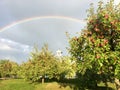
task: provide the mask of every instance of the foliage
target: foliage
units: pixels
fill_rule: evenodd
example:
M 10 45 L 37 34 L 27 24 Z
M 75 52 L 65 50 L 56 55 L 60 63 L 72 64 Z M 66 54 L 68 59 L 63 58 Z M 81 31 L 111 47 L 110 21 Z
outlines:
M 5 77 L 16 77 L 17 75 L 18 68 L 18 64 L 12 61 L 8 60 L 0 60 L 0 77 L 4 78 Z
M 59 71 L 61 74 L 62 77 L 60 78 L 74 78 L 75 77 L 76 69 L 76 63 L 71 61 L 71 58 L 68 56 L 65 56 L 61 57 L 61 59 L 59 63 L 60 67 Z M 60 72 L 60 71 L 61 71 L 62 72 Z
M 46 44 L 41 48 L 43 49 L 39 50 L 38 49 L 36 46 L 34 49 L 31 53 L 31 56 L 27 62 L 22 64 L 20 67 L 21 67 L 20 71 L 19 71 L 21 78 L 23 78 L 27 80 L 29 80 L 33 82 L 40 81 L 46 79 L 53 79 L 60 80 L 66 78 L 71 78 L 75 76 L 75 70 L 76 64 L 72 62 L 68 56 L 63 56 L 59 57 L 55 56 L 52 52 L 48 50 L 48 46 Z
M 70 42 L 70 47 L 69 51 L 71 54 L 74 60 L 76 60 L 78 69 L 79 73 L 80 72 L 84 75 L 86 75 L 88 79 L 90 78 L 89 75 L 91 75 L 94 77 L 92 81 L 94 82 L 93 84 L 97 83 L 97 82 L 102 80 L 103 82 L 112 81 L 116 78 L 115 77 L 120 79 L 120 51 L 120 28 L 120 4 L 116 5 L 112 4 L 115 2 L 112 0 L 110 0 L 107 4 L 103 4 L 102 0 L 98 3 L 98 7 L 95 13 L 93 6 L 87 11 L 89 12 L 87 20 L 87 28 L 83 30 L 81 34 L 77 37 L 74 37 L 70 39 L 69 44 Z M 89 82 L 89 81 L 90 80 L 86 81 Z
M 41 50 L 39 52 L 38 48 L 36 48 L 35 46 L 34 51 L 31 52 L 31 56 L 28 62 L 27 62 L 22 65 L 23 69 L 24 78 L 28 79 L 26 80 L 31 80 L 33 82 L 41 80 L 41 78 L 49 78 L 49 79 L 53 78 L 57 78 L 57 74 L 59 74 L 57 69 L 58 65 L 58 63 L 56 59 L 56 58 L 52 52 L 48 50 L 48 46 L 45 44 Z

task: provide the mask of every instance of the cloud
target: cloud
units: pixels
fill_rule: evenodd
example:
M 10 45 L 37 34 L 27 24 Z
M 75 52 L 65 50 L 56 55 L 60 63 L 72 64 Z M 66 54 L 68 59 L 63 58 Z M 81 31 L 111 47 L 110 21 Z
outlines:
M 96 2 L 97 4 L 98 0 L 90 1 L 92 0 L 18 0 L 20 1 L 12 0 L 13 1 L 9 0 L 2 0 L 0 4 L 0 8 L 1 18 L 0 16 L 1 23 L 0 25 L 5 24 L 5 22 L 8 23 L 12 22 L 16 20 L 24 19 L 29 17 L 40 16 L 49 16 L 47 15 L 52 16 L 52 15 L 55 16 L 55 15 L 71 17 L 81 19 L 85 19 L 87 15 L 86 12 L 87 8 L 88 9 L 90 5 L 90 3 L 94 3 L 96 6 Z M 103 0 L 105 1 L 107 0 Z
M 11 50 L 11 46 L 10 48 L 7 44 L 1 43 L 0 44 L 0 50 Z
M 28 45 L 23 44 L 16 42 L 13 41 L 8 39 L 0 38 L 0 59 L 9 59 L 16 62 L 20 63 L 27 60 L 30 52 L 32 49 L 33 48 Z
M 114 0 L 114 2 L 116 5 L 120 3 L 120 0 Z
M 27 52 L 32 49 L 31 48 L 29 45 L 26 45 L 16 42 L 13 41 L 8 39 L 0 38 L 0 49 L 5 50 L 19 51 L 23 52 Z
M 28 60 L 29 56 L 29 54 L 27 53 L 25 53 L 17 51 L 11 51 L 13 50 L 10 51 L 0 50 L 0 59 L 8 59 L 12 61 L 14 61 L 18 63 L 22 63 L 24 60 L 24 62 Z

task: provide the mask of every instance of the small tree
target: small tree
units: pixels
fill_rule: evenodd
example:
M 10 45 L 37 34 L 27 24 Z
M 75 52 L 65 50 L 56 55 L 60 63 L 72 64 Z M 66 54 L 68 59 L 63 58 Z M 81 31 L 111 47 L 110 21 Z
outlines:
M 36 48 L 35 46 L 34 51 L 31 52 L 31 56 L 28 62 L 24 64 L 23 63 L 24 70 L 23 68 L 24 72 L 24 75 L 23 75 L 25 78 L 30 80 L 34 82 L 37 81 L 41 80 L 42 78 L 42 83 L 44 83 L 44 80 L 46 77 L 50 79 L 54 77 L 56 77 L 57 73 L 57 66 L 58 64 L 56 59 L 54 55 L 53 53 L 52 55 L 52 52 L 48 50 L 48 46 L 45 44 L 39 52 L 38 48 Z
M 12 61 L 8 60 L 0 60 L 0 76 L 3 78 L 9 77 L 10 78 L 12 76 L 17 76 L 17 72 L 18 64 Z
M 11 61 L 11 66 L 12 64 L 10 75 L 12 78 L 19 78 L 18 71 L 19 73 L 20 67 L 16 62 Z
M 10 61 L 8 60 L 0 60 L 0 64 L 1 70 L 0 69 L 1 73 L 1 77 L 6 78 L 6 77 L 10 77 L 10 74 L 12 70 L 12 65 Z

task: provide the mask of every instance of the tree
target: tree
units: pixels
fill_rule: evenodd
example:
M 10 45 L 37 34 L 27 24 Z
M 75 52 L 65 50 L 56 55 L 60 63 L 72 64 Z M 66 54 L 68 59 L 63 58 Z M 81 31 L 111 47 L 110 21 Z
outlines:
M 4 78 L 9 77 L 9 78 L 13 76 L 13 77 L 17 76 L 17 70 L 18 72 L 17 68 L 18 70 L 18 64 L 12 61 L 8 60 L 0 60 L 0 77 Z
M 120 86 L 120 81 L 119 83 L 120 75 L 120 34 L 120 4 L 116 5 L 114 5 L 114 0 L 110 0 L 107 4 L 104 4 L 104 3 L 100 1 L 98 4 L 98 7 L 95 13 L 93 5 L 91 7 L 88 11 L 89 13 L 87 19 L 87 25 L 86 29 L 82 30 L 81 34 L 77 37 L 74 37 L 70 39 L 69 44 L 70 42 L 70 47 L 69 51 L 71 54 L 74 60 L 76 60 L 78 69 L 79 73 L 80 71 L 84 76 L 88 76 L 91 75 L 92 77 L 93 78 L 89 79 L 91 77 L 87 77 L 89 83 L 89 80 L 93 81 L 94 87 L 97 85 L 97 82 L 102 81 L 107 85 L 106 81 L 115 81 L 117 87 Z M 118 87 L 117 89 L 119 90 Z
M 22 65 L 24 74 L 23 76 L 28 80 L 31 80 L 33 82 L 38 81 L 42 79 L 42 83 L 44 83 L 44 79 L 46 78 L 50 78 L 49 79 L 56 77 L 55 78 L 57 77 L 57 72 L 58 72 L 57 68 L 58 64 L 56 58 L 52 52 L 48 50 L 48 46 L 45 44 L 39 52 L 38 48 L 36 48 L 35 46 L 34 51 L 31 52 L 31 56 L 28 62 L 27 62 Z
M 9 60 L 0 60 L 0 64 L 1 70 L 0 69 L 1 73 L 1 77 L 6 78 L 6 77 L 10 77 L 11 69 L 12 71 L 12 66 Z
M 12 65 L 10 74 L 11 78 L 19 78 L 18 71 L 19 73 L 20 67 L 16 62 L 11 61 L 10 64 L 11 62 L 11 66 Z

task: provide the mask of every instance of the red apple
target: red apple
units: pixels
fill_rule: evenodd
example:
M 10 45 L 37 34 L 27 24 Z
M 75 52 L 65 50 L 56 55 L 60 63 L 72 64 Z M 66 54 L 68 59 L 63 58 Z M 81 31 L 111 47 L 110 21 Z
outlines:
M 107 19 L 109 18 L 109 15 L 107 14 L 106 13 L 104 17 Z
M 95 31 L 98 32 L 100 30 L 97 28 L 95 28 Z
M 104 39 L 104 43 L 107 44 L 108 42 L 108 40 L 106 39 Z
M 101 57 L 98 55 L 96 55 L 96 58 L 99 59 Z

